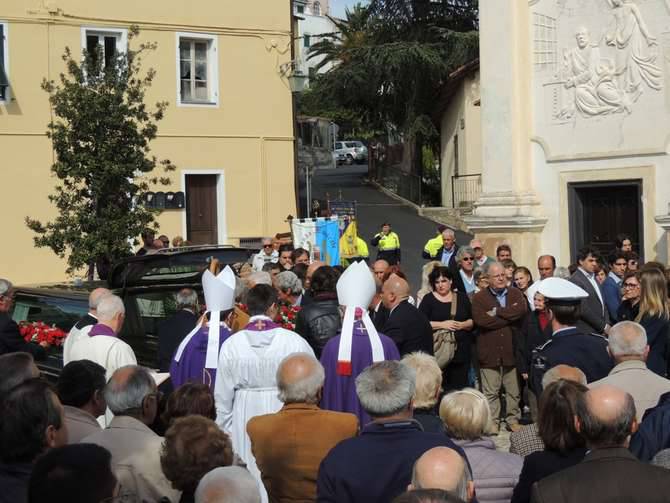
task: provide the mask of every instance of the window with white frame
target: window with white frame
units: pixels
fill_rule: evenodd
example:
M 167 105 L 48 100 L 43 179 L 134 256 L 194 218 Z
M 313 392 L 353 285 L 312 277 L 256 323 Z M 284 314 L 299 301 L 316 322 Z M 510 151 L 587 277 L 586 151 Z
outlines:
M 198 34 L 178 34 L 178 103 L 182 105 L 218 105 L 218 100 L 217 40 L 215 36 Z
M 96 28 L 92 27 L 84 27 L 82 30 L 82 49 L 85 49 L 91 58 L 95 59 L 98 55 L 98 47 L 100 50 L 100 54 L 103 60 L 102 68 L 108 68 L 117 56 L 127 51 L 127 30 L 123 29 Z
M 8 72 L 9 71 L 8 58 L 7 23 L 0 21 L 0 102 L 5 101 L 9 99 L 9 81 Z

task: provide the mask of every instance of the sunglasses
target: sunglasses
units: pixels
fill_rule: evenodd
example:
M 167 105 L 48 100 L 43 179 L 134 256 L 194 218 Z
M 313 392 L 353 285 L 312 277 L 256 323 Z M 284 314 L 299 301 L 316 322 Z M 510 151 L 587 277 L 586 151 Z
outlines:
M 270 248 L 273 246 L 270 244 L 265 244 L 264 243 L 263 248 Z
M 474 260 L 472 257 L 464 257 L 460 260 L 464 261 L 468 261 L 470 262 Z
M 623 286 L 623 288 L 638 288 L 639 286 L 638 284 L 624 283 Z

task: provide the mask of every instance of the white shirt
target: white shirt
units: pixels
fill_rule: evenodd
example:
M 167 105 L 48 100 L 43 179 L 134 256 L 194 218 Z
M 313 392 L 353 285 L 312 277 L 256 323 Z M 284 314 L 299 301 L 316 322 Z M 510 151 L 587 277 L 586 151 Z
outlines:
M 604 311 L 604 304 L 599 284 L 598 284 L 594 274 L 593 273 L 589 273 L 582 268 L 580 266 L 579 269 L 586 277 L 592 285 L 596 292 L 601 304 L 603 307 L 603 313 Z
M 72 348 L 76 341 L 82 338 L 87 337 L 93 325 L 88 325 L 80 329 L 77 328 L 75 324 L 70 331 L 63 344 L 63 366 L 67 365 L 71 361 L 73 361 L 71 354 Z M 96 319 L 98 318 L 89 312 L 88 315 Z
M 263 249 L 260 252 L 253 256 L 252 262 L 252 266 L 254 271 L 261 272 L 263 267 L 266 263 L 277 263 L 279 258 L 279 253 L 275 250 L 268 256 Z
M 136 365 L 137 361 L 133 350 L 127 343 L 118 338 L 104 335 L 99 335 L 92 337 L 88 336 L 78 338 L 72 346 L 70 353 L 71 361 L 86 359 L 93 361 L 106 368 L 106 379 L 108 380 L 114 372 L 119 368 L 128 365 Z M 91 327 L 87 327 L 90 332 Z

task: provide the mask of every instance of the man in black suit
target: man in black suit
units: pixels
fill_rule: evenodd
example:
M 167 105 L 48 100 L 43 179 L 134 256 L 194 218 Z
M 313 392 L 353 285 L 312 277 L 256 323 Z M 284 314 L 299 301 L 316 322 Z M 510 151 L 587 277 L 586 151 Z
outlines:
M 637 429 L 636 413 L 633 399 L 628 393 L 609 385 L 601 385 L 590 390 L 577 400 L 577 427 L 586 440 L 589 451 L 582 462 L 541 480 L 533 486 L 531 499 L 532 503 L 576 502 L 603 503 L 607 502 L 646 503 L 667 502 L 670 491 L 670 473 L 667 469 L 642 463 L 633 456 L 628 449 L 629 438 Z
M 46 358 L 45 342 L 44 346 L 39 345 L 25 341 L 21 335 L 17 324 L 9 315 L 14 299 L 14 291 L 12 283 L 8 280 L 0 278 L 0 355 L 15 352 L 26 352 L 31 354 L 35 360 L 41 360 Z
M 581 314 L 576 326 L 579 331 L 586 334 L 590 333 L 605 334 L 609 332 L 609 316 L 606 307 L 601 289 L 595 278 L 595 274 L 598 264 L 597 253 L 593 248 L 586 247 L 579 251 L 577 257 L 579 267 L 571 277 L 570 281 L 582 288 L 588 293 L 588 297 L 584 298 L 581 302 Z
M 175 351 L 185 336 L 191 332 L 197 323 L 198 301 L 197 293 L 193 290 L 189 288 L 184 288 L 177 295 L 177 311 L 172 317 L 165 320 L 159 324 L 157 330 L 158 334 L 159 364 L 159 368 L 161 372 L 169 372 L 171 361 Z
M 393 340 L 397 346 L 401 357 L 406 354 L 420 350 L 433 356 L 433 342 L 432 329 L 429 321 L 425 315 L 408 302 L 410 290 L 407 281 L 392 274 L 382 287 L 382 303 L 390 311 L 382 332 Z
M 465 290 L 462 279 L 459 273 L 459 268 L 457 260 L 457 255 L 459 248 L 455 241 L 455 234 L 452 229 L 446 228 L 442 233 L 443 246 L 437 250 L 436 254 L 432 256 L 424 250 L 422 253 L 422 257 L 426 259 L 439 261 L 450 270 L 454 279 L 453 289 L 458 291 L 465 292 Z

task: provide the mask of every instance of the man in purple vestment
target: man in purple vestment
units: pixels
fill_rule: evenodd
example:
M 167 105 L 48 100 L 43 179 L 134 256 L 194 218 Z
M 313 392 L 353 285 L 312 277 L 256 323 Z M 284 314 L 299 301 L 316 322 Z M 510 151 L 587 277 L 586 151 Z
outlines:
M 374 363 L 386 360 L 399 360 L 399 352 L 393 340 L 378 333 L 369 316 L 367 308 L 376 292 L 374 277 L 364 262 L 356 262 L 347 268 L 338 281 L 337 290 L 339 304 L 345 308 L 341 334 L 329 340 L 322 353 L 321 362 L 326 372 L 321 408 L 329 410 L 353 413 L 359 418 L 361 428 L 371 420 L 360 404 L 355 390 L 355 379 L 365 368 Z
M 214 391 L 219 352 L 222 344 L 230 337 L 234 311 L 235 276 L 231 268 L 227 266 L 217 277 L 209 269 L 204 272 L 202 282 L 209 321 L 203 316 L 197 326 L 186 336 L 178 347 L 172 359 L 170 367 L 170 376 L 175 389 L 187 382 L 193 382 L 206 384 Z M 217 262 L 212 260 L 211 268 L 216 272 Z

